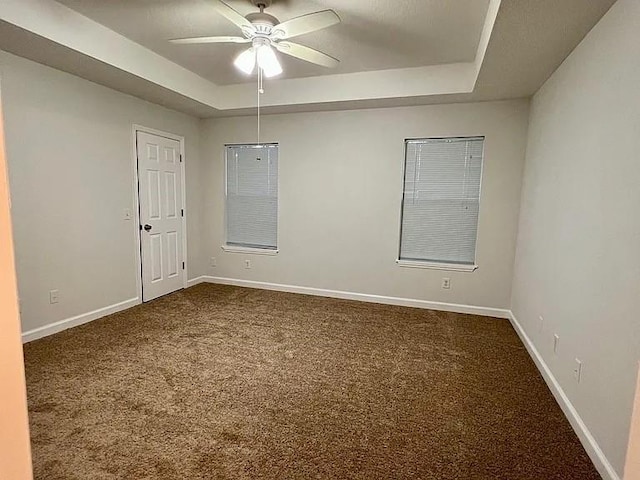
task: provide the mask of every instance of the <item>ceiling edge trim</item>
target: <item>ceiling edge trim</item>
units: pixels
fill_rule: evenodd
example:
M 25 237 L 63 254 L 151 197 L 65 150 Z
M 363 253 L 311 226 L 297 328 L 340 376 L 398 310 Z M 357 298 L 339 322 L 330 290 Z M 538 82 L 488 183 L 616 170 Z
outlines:
M 502 0 L 490 0 L 481 36 L 476 54 L 474 63 L 475 65 L 475 70 L 474 89 L 477 82 L 481 68 L 482 68 L 488 47 L 496 22 Z

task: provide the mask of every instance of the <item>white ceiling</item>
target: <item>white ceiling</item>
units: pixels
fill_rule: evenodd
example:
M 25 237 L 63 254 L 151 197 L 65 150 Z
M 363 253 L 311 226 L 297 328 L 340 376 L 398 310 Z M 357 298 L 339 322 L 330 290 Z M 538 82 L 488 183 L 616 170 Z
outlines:
M 283 19 L 332 6 L 345 20 L 343 25 L 332 27 L 325 32 L 300 37 L 301 42 L 317 47 L 343 59 L 342 71 L 328 70 L 294 61 L 286 66 L 286 78 L 270 79 L 261 100 L 265 113 L 384 107 L 518 98 L 532 96 L 616 0 L 369 0 L 277 0 L 271 11 Z M 0 49 L 43 63 L 126 93 L 201 117 L 255 114 L 255 83 L 240 83 L 232 63 L 234 47 L 219 46 L 195 47 L 169 45 L 166 38 L 188 35 L 236 34 L 204 0 L 59 0 L 95 17 L 100 23 L 54 0 L 0 0 Z M 233 6 L 244 13 L 252 10 L 248 0 L 231 0 Z M 210 30 L 212 24 L 220 25 L 221 30 Z M 377 24 L 378 35 L 368 28 Z M 425 48 L 436 43 L 440 48 Z
M 399 1 L 377 0 L 276 0 L 266 11 L 282 21 L 301 15 L 329 8 L 334 9 L 342 19 L 342 23 L 324 30 L 296 38 L 295 41 L 320 50 L 340 59 L 342 64 L 335 69 L 326 69 L 280 54 L 284 69 L 283 78 L 295 78 L 343 73 L 403 68 L 474 61 L 490 0 L 407 0 Z M 157 53 L 219 85 L 238 83 L 252 80 L 230 67 L 233 58 L 247 45 L 175 45 L 168 42 L 169 38 L 220 35 L 239 35 L 239 29 L 218 14 L 207 0 L 57 0 L 63 4 L 125 36 Z M 248 0 L 227 0 L 228 4 L 244 15 L 258 10 Z

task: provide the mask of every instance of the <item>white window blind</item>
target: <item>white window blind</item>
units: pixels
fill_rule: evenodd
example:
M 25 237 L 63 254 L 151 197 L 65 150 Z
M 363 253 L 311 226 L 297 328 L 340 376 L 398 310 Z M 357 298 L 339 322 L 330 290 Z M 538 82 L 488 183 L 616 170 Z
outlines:
M 266 145 L 230 145 L 226 147 L 226 244 L 231 246 L 276 250 L 277 246 L 278 172 L 278 145 L 270 144 Z
M 406 140 L 405 145 L 405 171 L 401 229 L 400 260 L 469 265 L 475 264 L 475 256 L 482 170 L 484 137 Z

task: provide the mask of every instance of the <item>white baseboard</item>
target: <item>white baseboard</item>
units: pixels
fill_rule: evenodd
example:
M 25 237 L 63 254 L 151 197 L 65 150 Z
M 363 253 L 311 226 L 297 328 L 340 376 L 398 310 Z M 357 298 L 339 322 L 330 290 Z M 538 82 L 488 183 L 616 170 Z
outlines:
M 620 478 L 575 408 L 537 349 L 520 324 L 511 311 L 509 317 L 513 326 L 529 353 L 548 386 L 573 428 L 590 458 L 603 479 L 610 480 L 620 480 Z
M 510 311 L 506 309 L 500 309 L 468 305 L 428 301 L 424 300 L 359 293 L 282 284 L 208 276 L 202 276 L 188 281 L 188 287 L 202 283 L 212 283 L 286 292 L 367 302 L 427 309 L 502 318 L 510 318 Z
M 551 391 L 576 433 L 590 458 L 603 478 L 607 480 L 621 480 L 595 439 L 533 343 L 510 310 L 405 298 L 385 296 L 272 283 L 208 276 L 201 276 L 187 281 L 188 287 L 203 283 L 221 284 L 318 296 L 410 307 L 502 318 L 508 318 L 513 326 Z M 141 303 L 138 297 L 24 332 L 22 336 L 23 343 L 30 342 L 132 307 Z
M 22 334 L 22 341 L 25 343 L 51 335 L 67 329 L 87 323 L 97 319 L 132 307 L 141 303 L 138 297 L 105 307 L 83 314 L 79 315 L 27 331 Z
M 205 283 L 204 276 L 200 276 L 192 279 L 187 280 L 187 288 L 201 283 Z

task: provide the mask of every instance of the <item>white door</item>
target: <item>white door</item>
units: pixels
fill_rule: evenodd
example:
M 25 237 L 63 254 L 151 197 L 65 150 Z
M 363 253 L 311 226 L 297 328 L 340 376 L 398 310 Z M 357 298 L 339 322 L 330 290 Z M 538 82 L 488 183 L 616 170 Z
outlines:
M 139 131 L 136 136 L 137 146 L 139 193 L 143 301 L 147 301 L 177 290 L 183 288 L 183 232 L 182 177 L 180 143 L 176 140 Z

